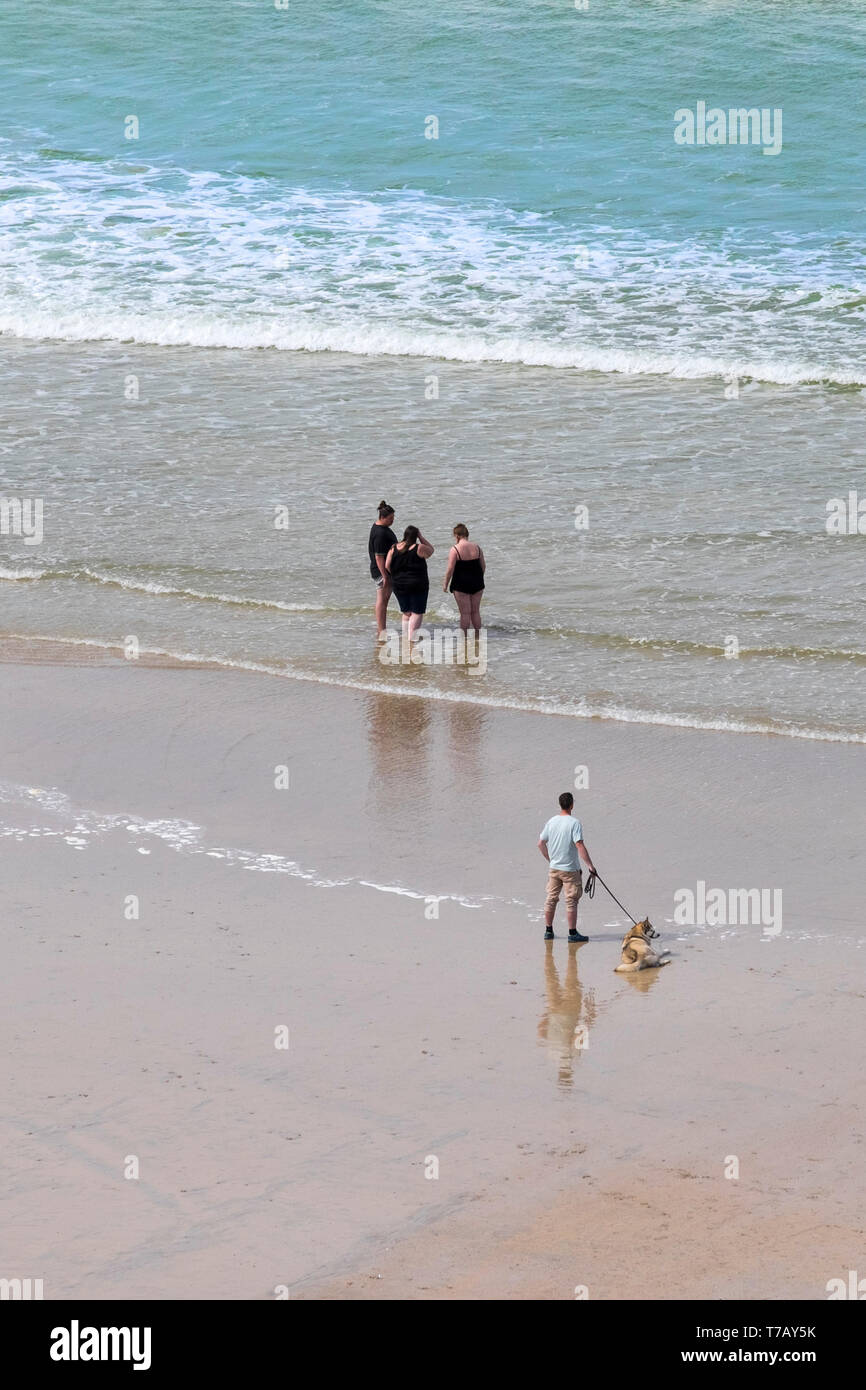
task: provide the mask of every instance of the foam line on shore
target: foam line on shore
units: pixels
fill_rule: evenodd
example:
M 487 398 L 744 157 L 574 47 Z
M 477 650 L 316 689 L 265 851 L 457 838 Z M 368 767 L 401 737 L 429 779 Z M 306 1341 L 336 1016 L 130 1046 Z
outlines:
M 811 741 L 866 745 L 866 734 L 801 726 L 787 726 L 766 721 L 751 723 L 742 720 L 714 719 L 663 711 L 641 710 L 605 705 L 559 705 L 540 699 L 512 699 L 425 688 L 411 689 L 383 682 L 336 677 L 314 672 L 197 653 L 179 653 L 160 648 L 141 648 L 139 654 L 195 667 L 215 668 L 260 674 L 371 693 L 388 695 L 579 719 L 596 719 L 624 723 L 690 729 L 696 731 L 770 735 Z M 122 654 L 121 644 L 91 638 L 56 637 L 46 634 L 6 633 L 0 637 L 17 642 L 42 642 L 71 647 L 80 647 Z
M 394 894 L 416 900 L 448 901 L 467 908 L 479 908 L 493 898 L 473 899 L 459 894 L 425 893 L 397 884 L 382 884 L 352 877 L 330 878 L 281 855 L 207 844 L 203 827 L 182 819 L 147 819 L 129 814 L 100 813 L 74 806 L 70 798 L 58 788 L 27 787 L 0 781 L 0 805 L 36 806 L 62 823 L 57 826 L 24 826 L 0 824 L 0 838 L 16 839 L 61 837 L 72 848 L 83 851 L 94 838 L 117 831 L 126 831 L 130 836 L 155 839 L 178 853 L 211 857 L 253 872 L 286 874 L 319 888 L 347 887 L 353 884 L 383 893 Z
M 166 315 L 155 313 L 119 313 L 96 317 L 86 310 L 56 314 L 35 307 L 24 311 L 8 308 L 0 311 L 0 335 L 25 340 L 76 343 L 109 342 L 162 347 L 348 354 L 352 356 L 431 359 L 467 364 L 491 364 L 637 377 L 656 376 L 685 381 L 734 379 L 783 386 L 818 385 L 861 388 L 866 385 L 864 373 L 827 362 L 798 361 L 772 357 L 716 356 L 687 350 L 677 354 L 654 350 L 563 344 L 530 335 L 435 331 L 360 320 L 338 324 L 315 324 L 264 317 L 238 323 L 219 315 L 198 315 L 188 310 Z

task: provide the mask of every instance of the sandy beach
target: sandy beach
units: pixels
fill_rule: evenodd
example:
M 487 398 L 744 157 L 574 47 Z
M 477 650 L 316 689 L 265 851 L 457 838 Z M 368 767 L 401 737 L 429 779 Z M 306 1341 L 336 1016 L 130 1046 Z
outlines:
M 12 1301 L 16 1360 L 120 1363 L 213 1381 L 286 1356 L 286 1326 L 272 1302 L 589 1302 L 579 1345 L 610 1373 L 695 1363 L 812 1363 L 828 1381 L 854 1344 L 853 1313 L 821 1304 L 865 1300 L 863 827 L 866 823 L 863 137 L 846 115 L 863 106 L 864 7 L 620 0 L 302 5 L 285 0 L 52 6 L 5 0 L 0 60 L 0 865 L 2 884 L 0 1304 Z M 570 938 L 579 852 L 589 882 Z M 545 930 L 557 874 L 565 890 L 551 940 Z M 314 1307 L 292 1329 L 319 1340 Z
M 0 662 L 0 849 L 6 894 L 4 960 L 10 1008 L 0 1024 L 10 1075 L 1 1110 L 8 1176 L 3 1199 L 4 1267 L 45 1281 L 45 1298 L 271 1299 L 280 1285 L 297 1299 L 574 1298 L 576 1288 L 592 1299 L 826 1298 L 826 1282 L 856 1268 L 863 1250 L 862 1073 L 852 1040 L 863 1010 L 859 856 L 863 749 L 825 742 L 580 720 L 346 689 L 245 672 L 129 662 L 112 652 L 43 643 L 5 643 Z M 580 908 L 587 946 L 542 943 L 543 867 L 536 835 L 579 764 L 590 774 L 575 800 L 596 865 L 632 913 L 650 916 L 674 956 L 671 967 L 629 980 L 613 973 L 627 919 L 602 892 Z M 782 890 L 783 916 L 777 935 L 758 924 L 675 924 L 674 892 L 699 884 Z

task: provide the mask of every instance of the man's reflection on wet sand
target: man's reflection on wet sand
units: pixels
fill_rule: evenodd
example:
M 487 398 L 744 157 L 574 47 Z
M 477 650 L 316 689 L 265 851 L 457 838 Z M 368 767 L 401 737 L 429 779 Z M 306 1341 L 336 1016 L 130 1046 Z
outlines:
M 578 977 L 578 946 L 569 946 L 564 983 L 561 983 L 554 954 L 554 942 L 547 942 L 545 952 L 545 987 L 547 1006 L 538 1025 L 538 1038 L 546 1044 L 547 1052 L 558 1068 L 558 1084 L 568 1087 L 572 1084 L 575 1059 L 579 1058 L 588 1041 L 588 1036 L 596 1017 L 596 1008 L 593 990 L 584 991 Z

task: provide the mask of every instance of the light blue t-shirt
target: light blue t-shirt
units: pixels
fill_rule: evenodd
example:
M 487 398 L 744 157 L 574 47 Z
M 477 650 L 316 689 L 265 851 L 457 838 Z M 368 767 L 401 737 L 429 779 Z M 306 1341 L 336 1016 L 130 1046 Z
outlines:
M 545 824 L 539 839 L 547 844 L 551 868 L 561 871 L 580 871 L 581 865 L 576 846 L 576 841 L 582 841 L 583 835 L 581 823 L 571 815 L 555 815 Z

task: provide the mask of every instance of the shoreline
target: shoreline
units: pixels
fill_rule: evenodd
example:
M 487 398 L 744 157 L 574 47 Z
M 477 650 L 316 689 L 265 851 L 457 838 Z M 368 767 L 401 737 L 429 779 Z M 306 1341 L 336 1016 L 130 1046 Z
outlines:
M 217 670 L 253 674 L 358 692 L 424 700 L 560 718 L 717 733 L 755 735 L 811 742 L 847 745 L 866 745 L 866 734 L 764 724 L 751 725 L 737 721 L 628 710 L 614 711 L 567 709 L 554 706 L 543 700 L 510 700 L 506 697 L 469 695 L 461 691 L 401 688 L 397 685 L 358 680 L 252 662 L 171 652 L 160 648 L 141 648 L 134 663 L 148 668 Z M 93 651 L 92 661 L 112 658 L 116 652 L 125 666 L 131 662 L 122 655 L 123 644 L 87 638 L 61 638 L 32 634 L 0 634 L 0 662 L 46 661 L 55 664 L 90 664 L 74 658 L 75 651 Z M 439 625 L 428 625 L 434 633 Z M 42 655 L 42 643 L 49 649 Z
M 2 547 L 1 584 L 6 632 L 112 643 L 133 632 L 144 649 L 337 684 L 479 702 L 575 717 L 863 741 L 858 546 L 826 532 L 826 498 L 843 495 L 850 480 L 825 459 L 848 457 L 859 417 L 846 396 L 816 416 L 813 396 L 781 391 L 731 402 L 714 389 L 679 383 L 572 381 L 561 371 L 528 383 L 516 369 L 441 368 L 442 405 L 426 399 L 420 362 L 233 359 L 156 348 L 6 348 L 20 429 L 25 426 L 34 388 L 47 412 L 29 480 L 12 471 L 16 492 L 45 499 L 44 539 L 39 551 L 10 536 Z M 490 658 L 483 679 L 444 665 L 408 670 L 377 662 L 365 546 L 370 498 L 381 496 L 381 477 L 388 477 L 404 522 L 416 517 L 443 546 L 457 516 L 464 516 L 486 548 L 492 578 L 483 608 Z M 538 479 L 520 519 L 514 505 L 524 486 L 523 439 L 533 437 L 539 451 Z M 312 417 L 311 446 L 287 492 L 283 441 L 303 435 Z M 316 534 L 346 537 L 337 565 L 327 543 L 307 555 L 298 544 L 302 516 Z M 432 584 L 430 625 L 456 626 L 455 601 Z M 781 499 L 773 482 L 788 465 L 784 442 L 793 433 L 804 446 Z M 598 468 L 570 467 L 574 439 L 586 439 L 598 456 Z M 80 442 L 69 456 L 67 411 L 75 407 Z M 749 597 L 751 575 L 774 596 L 771 613 L 759 594 Z M 424 467 L 411 465 L 412 441 L 423 441 Z M 466 471 L 455 479 L 449 461 L 465 453 Z M 124 398 L 125 380 L 137 382 L 138 399 Z M 441 546 L 430 567 L 434 581 L 442 568 Z M 725 660 L 735 637 L 739 660 Z M 196 398 L 209 407 L 190 414 Z M 117 473 L 120 453 L 131 465 Z

